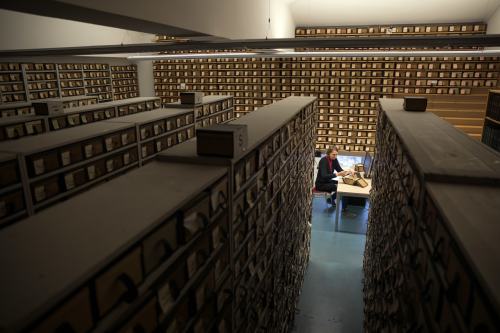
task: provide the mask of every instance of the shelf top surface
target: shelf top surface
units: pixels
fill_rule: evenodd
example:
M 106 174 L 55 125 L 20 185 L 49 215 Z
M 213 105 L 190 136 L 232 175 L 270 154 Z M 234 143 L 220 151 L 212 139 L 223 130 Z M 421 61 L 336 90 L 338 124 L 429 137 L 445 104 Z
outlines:
M 0 126 L 4 126 L 13 124 L 26 123 L 31 121 L 42 120 L 46 117 L 42 116 L 38 116 L 27 115 L 23 116 L 12 116 L 0 118 Z
M 179 106 L 187 108 L 193 108 L 196 106 L 213 103 L 224 100 L 228 99 L 233 98 L 233 96 L 225 95 L 207 95 L 202 97 L 202 103 L 198 104 L 181 104 L 180 99 L 176 102 L 168 103 L 164 105 L 166 106 L 170 106 L 179 107 Z
M 0 151 L 6 152 L 26 154 L 26 155 L 57 148 L 69 144 L 104 135 L 128 128 L 132 128 L 133 124 L 121 123 L 116 123 L 96 122 L 93 123 L 57 131 L 48 132 L 35 136 L 24 137 L 19 139 L 0 143 Z
M 406 148 L 410 153 L 415 164 L 426 180 L 443 181 L 455 181 L 459 183 L 470 183 L 474 184 L 485 183 L 495 183 L 500 185 L 500 154 L 478 141 L 471 139 L 468 135 L 457 129 L 431 112 L 407 112 L 403 110 L 403 99 L 396 99 L 380 98 L 380 105 Z
M 157 109 L 120 117 L 112 118 L 104 122 L 117 122 L 124 123 L 137 124 L 148 123 L 154 121 L 168 118 L 185 114 L 192 114 L 194 110 L 190 110 L 181 108 L 160 108 L 162 109 Z
M 226 169 L 221 167 L 171 163 L 154 162 L 115 179 L 19 222 L 3 230 L 0 234 L 0 263 L 3 272 L 0 276 L 0 284 L 2 288 L 0 300 L 0 330 L 4 327 L 16 327 L 43 314 L 41 312 L 52 306 L 116 258 L 193 198 L 225 174 Z
M 4 162 L 16 159 L 16 155 L 11 153 L 8 153 L 0 152 L 0 162 Z
M 500 215 L 498 209 L 500 205 L 500 187 L 467 185 L 428 182 L 425 186 L 443 217 L 447 220 L 450 231 L 467 260 L 479 278 L 481 283 L 487 290 L 486 295 L 490 296 L 497 309 L 500 309 L 500 272 L 500 265 L 498 265 L 498 258 L 500 254 L 500 243 L 497 238 L 500 233 Z
M 10 103 L 0 104 L 0 110 L 16 109 L 17 108 L 29 107 L 33 104 L 30 102 L 16 102 L 14 103 Z M 24 93 L 24 91 L 20 92 L 23 93 Z
M 66 115 L 79 113 L 89 111 L 104 109 L 116 107 L 143 102 L 159 100 L 159 97 L 140 97 L 136 98 L 133 98 L 116 101 L 105 102 L 103 103 L 99 103 L 83 106 L 68 108 L 64 109 L 64 114 L 50 115 L 47 117 L 51 118 L 60 117 Z
M 227 124 L 247 125 L 248 139 L 247 152 L 251 151 L 294 117 L 301 110 L 308 105 L 314 102 L 315 97 L 293 96 L 269 105 L 264 106 L 237 119 L 229 122 Z M 157 158 L 161 160 L 183 161 L 186 162 L 190 161 L 211 164 L 219 164 L 223 165 L 228 163 L 228 158 L 223 158 L 198 156 L 196 149 L 196 138 L 173 147 L 159 154 Z M 242 156 L 237 156 L 229 160 L 235 161 L 239 160 Z

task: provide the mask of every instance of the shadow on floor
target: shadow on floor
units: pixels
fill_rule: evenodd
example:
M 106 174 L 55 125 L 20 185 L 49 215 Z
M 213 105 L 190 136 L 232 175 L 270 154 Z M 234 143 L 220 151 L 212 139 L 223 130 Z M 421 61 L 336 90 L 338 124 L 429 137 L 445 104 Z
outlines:
M 313 212 L 311 250 L 310 260 L 300 298 L 294 324 L 293 333 L 318 333 L 341 332 L 351 333 L 362 332 L 363 322 L 362 277 L 362 264 L 365 239 L 364 234 L 357 234 L 366 231 L 366 223 L 368 211 L 367 207 L 348 206 L 347 211 L 343 213 L 339 230 L 344 230 L 348 232 L 334 232 L 334 225 L 335 209 L 326 204 L 324 198 L 313 198 Z

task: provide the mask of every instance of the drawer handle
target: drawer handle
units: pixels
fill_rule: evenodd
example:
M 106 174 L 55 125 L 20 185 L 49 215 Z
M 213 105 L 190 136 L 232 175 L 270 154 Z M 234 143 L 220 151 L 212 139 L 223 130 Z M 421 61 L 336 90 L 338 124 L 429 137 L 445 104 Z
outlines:
M 121 297 L 122 301 L 127 302 L 125 303 L 130 303 L 135 300 L 138 296 L 138 290 L 134 282 L 130 276 L 125 273 L 122 273 L 117 279 L 117 281 L 121 283 L 125 286 L 126 290 L 122 295 Z
M 64 322 L 56 328 L 54 332 L 55 333 L 76 333 L 75 329 L 73 328 L 71 324 L 67 322 Z
M 165 239 L 161 239 L 163 240 L 159 240 L 157 244 L 159 246 L 161 245 L 163 248 L 165 253 L 164 254 L 161 259 L 161 261 L 164 261 L 168 259 L 174 252 L 174 251 L 167 240 Z

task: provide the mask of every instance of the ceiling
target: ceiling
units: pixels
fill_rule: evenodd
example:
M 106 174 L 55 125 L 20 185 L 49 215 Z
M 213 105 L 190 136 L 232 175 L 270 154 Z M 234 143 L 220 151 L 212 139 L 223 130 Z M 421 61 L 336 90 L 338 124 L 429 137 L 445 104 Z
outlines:
M 292 16 L 297 26 L 357 25 L 412 23 L 435 23 L 487 21 L 500 5 L 500 0 L 295 0 L 290 3 Z

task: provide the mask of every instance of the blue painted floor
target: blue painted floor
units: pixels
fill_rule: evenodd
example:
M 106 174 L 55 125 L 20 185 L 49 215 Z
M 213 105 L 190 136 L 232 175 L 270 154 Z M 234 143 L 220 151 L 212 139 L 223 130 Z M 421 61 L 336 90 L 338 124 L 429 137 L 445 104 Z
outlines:
M 313 199 L 312 233 L 310 261 L 306 274 L 299 302 L 292 333 L 318 333 L 339 332 L 354 333 L 363 331 L 362 268 L 363 254 L 365 241 L 366 223 L 368 216 L 368 203 L 365 207 L 348 205 L 346 211 L 342 213 L 339 225 L 339 232 L 334 232 L 335 209 L 328 205 L 324 198 L 319 197 Z

